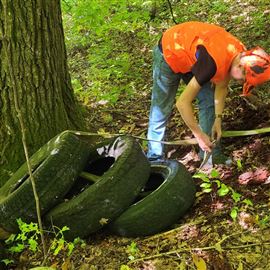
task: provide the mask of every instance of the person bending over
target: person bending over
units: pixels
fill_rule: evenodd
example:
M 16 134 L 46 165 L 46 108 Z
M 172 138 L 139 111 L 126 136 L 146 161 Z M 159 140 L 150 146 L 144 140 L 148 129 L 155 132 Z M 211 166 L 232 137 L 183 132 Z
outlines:
M 234 79 L 243 83 L 243 95 L 249 95 L 253 87 L 270 79 L 270 56 L 260 47 L 249 50 L 235 37 L 223 28 L 216 25 L 200 22 L 186 22 L 172 27 L 165 31 L 153 51 L 153 84 L 148 132 L 147 137 L 151 140 L 160 141 L 164 138 L 167 122 L 172 110 L 177 90 L 181 79 L 186 83 L 186 87 L 176 102 L 176 106 L 186 124 L 190 129 L 197 140 L 200 148 L 200 154 L 201 159 L 204 151 L 211 152 L 213 147 L 211 138 L 219 141 L 222 133 L 221 124 L 225 101 L 228 91 L 229 80 Z M 163 145 L 158 142 L 149 141 L 147 155 L 150 161 L 164 158 Z M 221 150 L 219 142 L 212 151 L 212 159 L 214 164 L 225 163 L 226 159 Z M 193 110 L 192 103 L 195 98 L 198 98 L 199 118 L 199 125 L 196 121 Z

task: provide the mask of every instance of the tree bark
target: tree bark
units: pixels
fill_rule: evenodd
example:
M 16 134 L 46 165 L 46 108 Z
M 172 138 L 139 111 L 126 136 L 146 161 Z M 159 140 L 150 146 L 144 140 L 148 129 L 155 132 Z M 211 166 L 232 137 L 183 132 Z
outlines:
M 60 0 L 0 0 L 0 187 L 4 184 L 10 176 L 25 160 L 21 140 L 22 136 L 14 105 L 13 87 L 15 86 L 19 105 L 23 118 L 29 152 L 33 153 L 42 145 L 55 135 L 66 129 L 83 128 L 83 122 L 74 96 L 68 71 L 60 4 Z

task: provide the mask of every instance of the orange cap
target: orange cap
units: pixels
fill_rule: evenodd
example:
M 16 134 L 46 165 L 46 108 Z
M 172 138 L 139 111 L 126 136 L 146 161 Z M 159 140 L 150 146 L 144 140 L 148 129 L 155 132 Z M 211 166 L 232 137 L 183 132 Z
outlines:
M 245 78 L 245 82 L 243 88 L 243 95 L 246 96 L 250 94 L 250 92 L 255 86 L 263 83 L 270 79 L 270 57 L 262 48 L 258 47 L 242 53 L 240 59 L 240 63 L 244 68 L 246 73 Z

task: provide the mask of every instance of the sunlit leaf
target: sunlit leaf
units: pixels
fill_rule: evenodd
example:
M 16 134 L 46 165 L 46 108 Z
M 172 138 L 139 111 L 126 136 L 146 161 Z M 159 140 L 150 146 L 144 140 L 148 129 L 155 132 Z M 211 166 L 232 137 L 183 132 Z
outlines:
M 132 269 L 128 267 L 130 266 L 125 265 L 121 265 L 120 270 L 130 270 Z
M 236 207 L 234 207 L 231 211 L 230 215 L 234 221 L 236 220 L 238 213 L 238 208 Z
M 211 184 L 209 183 L 203 183 L 199 185 L 201 186 L 199 187 L 206 188 L 211 188 Z
M 127 249 L 129 254 L 133 257 L 136 255 L 139 250 L 137 246 L 136 242 L 133 241 L 128 247 L 128 249 Z
M 221 185 L 221 182 L 218 180 L 214 180 L 213 183 L 214 181 L 217 185 L 219 189 Z
M 69 231 L 70 229 L 70 228 L 66 226 L 62 226 L 64 227 L 61 229 L 61 232 Z
M 7 244 L 12 243 L 15 239 L 16 238 L 16 234 L 11 234 L 8 239 L 5 240 L 5 244 L 6 242 Z
M 68 254 L 66 255 L 70 256 L 72 253 L 75 247 L 76 246 L 72 243 L 68 243 L 67 246 L 68 250 Z
M 232 191 L 232 195 L 231 196 L 234 201 L 235 202 L 239 202 L 241 198 L 242 195 L 238 193 L 233 190 L 230 191 Z
M 193 178 L 198 178 L 205 182 L 210 182 L 210 180 L 208 176 L 204 173 L 197 173 L 193 175 Z
M 101 218 L 99 221 L 100 224 L 102 225 L 106 225 L 107 224 L 109 219 L 105 218 Z
M 228 194 L 230 190 L 227 185 L 226 185 L 222 183 L 221 184 L 221 185 L 218 191 L 217 192 L 219 196 L 224 196 Z
M 197 270 L 207 270 L 207 267 L 205 261 L 200 257 L 196 254 L 193 254 L 192 257 L 194 263 L 197 268 Z
M 10 264 L 14 263 L 14 260 L 10 259 L 4 259 L 0 261 L 3 262 L 6 266 Z
M 220 174 L 219 173 L 216 169 L 212 169 L 211 172 L 211 174 L 210 174 L 212 178 L 220 178 Z
M 129 255 L 128 258 L 130 260 L 134 260 L 136 258 L 132 255 Z
M 28 240 L 29 248 L 30 250 L 34 252 L 36 251 L 38 247 L 38 243 L 35 239 L 31 238 Z
M 243 168 L 241 160 L 237 160 L 237 167 L 240 172 Z
M 220 253 L 224 252 L 223 251 L 222 247 L 221 247 L 220 243 L 216 243 L 215 245 L 215 249 Z
M 13 246 L 9 248 L 9 251 L 16 253 L 19 253 L 23 251 L 25 247 L 23 244 L 18 243 L 16 246 Z
M 53 255 L 58 255 L 60 251 L 64 248 L 65 243 L 64 239 L 60 239 L 57 241 L 57 245 L 53 253 Z
M 239 264 L 237 268 L 237 270 L 243 270 L 244 269 L 243 266 L 242 262 L 239 262 Z
M 242 202 L 249 206 L 253 206 L 253 202 L 249 199 L 244 199 Z

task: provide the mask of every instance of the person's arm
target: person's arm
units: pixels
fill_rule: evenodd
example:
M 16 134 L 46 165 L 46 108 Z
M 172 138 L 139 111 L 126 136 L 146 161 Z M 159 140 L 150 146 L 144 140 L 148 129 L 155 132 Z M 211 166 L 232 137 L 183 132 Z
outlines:
M 193 100 L 195 99 L 201 87 L 197 81 L 195 77 L 193 77 L 188 84 L 178 99 L 177 98 L 176 106 L 180 113 L 184 121 L 188 127 L 189 127 L 196 138 L 200 147 L 203 151 L 207 151 L 210 152 L 211 150 L 212 144 L 208 135 L 203 132 L 199 126 L 195 118 L 192 105 Z
M 216 84 L 215 89 L 215 120 L 212 129 L 212 139 L 217 139 L 215 140 L 219 141 L 222 135 L 221 122 L 222 124 L 222 116 L 225 105 L 225 100 L 228 93 L 228 87 L 229 79 L 226 80 L 220 83 Z

